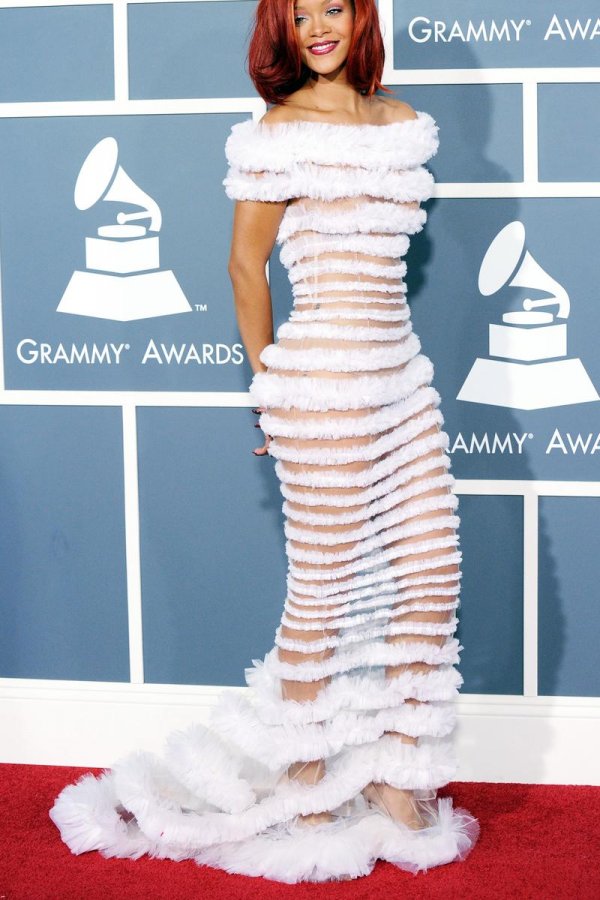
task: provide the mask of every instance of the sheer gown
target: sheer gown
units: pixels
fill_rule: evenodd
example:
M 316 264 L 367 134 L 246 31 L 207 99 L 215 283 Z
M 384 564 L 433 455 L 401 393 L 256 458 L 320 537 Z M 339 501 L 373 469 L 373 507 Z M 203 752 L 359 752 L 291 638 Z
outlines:
M 456 494 L 438 393 L 432 384 L 433 367 L 412 327 L 404 279 L 410 236 L 422 230 L 427 216 L 419 203 L 432 195 L 433 177 L 424 164 L 438 151 L 438 128 L 430 114 L 418 112 L 415 119 L 379 126 L 299 121 L 269 125 L 251 120 L 234 125 L 224 147 L 229 167 L 224 183 L 228 197 L 238 200 L 287 201 L 276 240 L 293 290 L 293 310 L 260 356 L 267 369 L 254 375 L 250 387 L 282 489 L 288 569 L 286 598 L 272 650 L 246 670 L 247 693 L 222 694 L 211 713 L 210 728 L 198 723 L 168 736 L 162 758 L 142 750 L 126 756 L 97 778 L 89 773 L 62 791 L 49 813 L 73 853 L 98 849 L 104 856 L 191 858 L 202 864 L 287 882 L 331 880 L 368 874 L 379 858 L 413 872 L 467 857 L 479 834 L 479 821 L 436 791 L 453 779 L 457 769 L 452 733 L 455 725 L 455 699 L 462 683 L 456 627 L 461 575 Z M 398 820 L 385 800 L 384 783 L 413 793 L 413 818 Z

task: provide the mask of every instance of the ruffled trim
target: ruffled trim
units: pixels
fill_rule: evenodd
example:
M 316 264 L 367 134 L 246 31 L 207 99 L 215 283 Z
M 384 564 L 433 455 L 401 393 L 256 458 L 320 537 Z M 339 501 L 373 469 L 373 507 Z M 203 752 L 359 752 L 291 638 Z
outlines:
M 267 724 L 275 725 L 284 723 L 299 725 L 325 721 L 343 710 L 363 712 L 400 706 L 408 697 L 423 701 L 450 701 L 455 699 L 464 680 L 460 672 L 453 665 L 442 665 L 425 672 L 418 672 L 408 669 L 391 679 L 385 678 L 382 670 L 372 670 L 367 673 L 353 672 L 336 675 L 321 689 L 314 700 L 301 702 L 282 698 L 280 680 L 273 670 L 273 663 L 277 657 L 277 651 L 274 647 L 263 659 L 253 659 L 253 665 L 245 669 L 245 678 L 256 699 L 256 710 L 261 720 Z
M 352 624 L 352 631 L 348 633 L 320 639 L 311 640 L 310 644 L 305 640 L 282 637 L 280 624 L 276 633 L 275 644 L 282 649 L 305 655 L 315 653 L 319 653 L 329 649 L 348 647 L 354 644 L 376 641 L 383 637 L 389 637 L 402 635 L 423 636 L 448 636 L 454 634 L 458 621 L 457 617 L 453 617 L 449 621 L 441 623 L 392 621 L 377 627 L 362 628 L 358 625 Z
M 281 480 L 288 484 L 292 484 L 315 488 L 327 488 L 366 487 L 377 484 L 378 496 L 384 496 L 384 491 L 381 487 L 381 479 L 396 472 L 396 470 L 417 457 L 434 449 L 446 449 L 449 442 L 447 434 L 441 431 L 398 447 L 386 457 L 360 472 L 339 470 L 333 471 L 301 471 L 291 470 L 285 461 L 277 461 L 275 465 L 276 471 Z M 416 435 L 423 430 L 419 422 L 415 425 L 410 421 L 406 428 L 416 428 Z M 354 503 L 359 502 L 354 494 Z M 325 499 L 321 497 L 321 504 Z
M 301 164 L 315 164 L 326 167 L 343 166 L 364 170 L 407 169 L 424 164 L 437 153 L 439 146 L 439 129 L 432 116 L 424 111 L 416 111 L 416 118 L 381 126 L 364 124 L 340 124 L 305 121 L 269 124 L 251 119 L 233 125 L 225 145 L 225 154 L 229 165 L 243 171 L 256 171 L 284 172 Z
M 382 578 L 389 578 L 389 571 L 384 573 L 376 571 L 364 575 L 362 570 L 375 569 L 391 560 L 419 553 L 427 553 L 433 550 L 459 546 L 459 537 L 455 533 L 439 538 L 432 538 L 402 546 L 382 550 L 363 560 L 354 560 L 345 566 L 335 568 L 333 572 L 320 569 L 298 567 L 291 562 L 289 580 L 290 588 L 314 597 L 319 596 L 319 590 L 323 591 L 322 596 L 330 596 L 339 592 L 340 588 L 320 588 L 314 585 L 313 581 L 333 581 L 343 576 L 355 574 L 356 578 L 343 584 L 349 587 L 372 583 Z M 444 554 L 435 559 L 429 558 L 430 568 L 462 561 L 462 554 L 451 559 L 450 554 Z M 399 575 L 424 568 L 417 563 L 394 564 L 394 570 Z
M 324 547 L 333 547 L 346 544 L 354 541 L 362 541 L 381 533 L 382 538 L 391 540 L 396 531 L 392 526 L 399 527 L 400 523 L 424 513 L 445 510 L 456 510 L 459 505 L 459 500 L 456 494 L 447 493 L 426 498 L 418 497 L 402 504 L 401 508 L 384 513 L 352 530 L 322 532 L 296 526 L 287 521 L 284 527 L 286 537 L 297 542 L 310 545 L 314 544 Z M 428 520 L 432 530 L 436 525 L 437 519 Z
M 431 385 L 419 387 L 409 398 L 389 404 L 359 417 L 316 418 L 304 417 L 297 419 L 283 418 L 268 409 L 258 417 L 260 426 L 265 433 L 278 437 L 309 439 L 336 439 L 380 434 L 390 428 L 398 425 L 429 406 L 439 407 L 441 400 L 439 392 Z M 361 496 L 360 502 L 367 502 L 367 497 Z M 345 326 L 325 326 L 342 328 Z M 349 505 L 356 505 L 354 500 Z M 313 505 L 320 505 L 320 500 Z
M 389 492 L 404 484 L 411 478 L 429 471 L 439 466 L 449 469 L 451 462 L 449 457 L 444 454 L 437 461 L 434 457 L 424 460 L 418 458 L 418 454 L 409 455 L 411 451 L 407 448 L 404 466 L 401 471 L 392 472 L 388 478 L 384 478 L 375 484 L 367 486 L 364 490 L 350 495 L 345 494 L 336 495 L 328 494 L 328 504 L 337 507 L 352 506 L 373 501 L 385 496 Z M 306 505 L 323 505 L 322 497 L 313 497 L 311 492 L 298 492 L 287 484 L 280 486 L 285 499 Z M 417 455 L 417 459 L 410 466 L 409 464 Z M 437 441 L 439 446 L 439 435 Z M 429 442 L 429 438 L 424 438 Z
M 379 328 L 375 326 L 352 326 L 336 324 L 299 323 L 292 321 L 288 321 L 279 325 L 276 334 L 277 339 L 298 340 L 303 340 L 307 338 L 339 340 L 346 340 L 356 342 L 366 342 L 371 341 L 392 342 L 401 340 L 411 332 L 413 327 L 410 321 L 398 328 Z M 327 299 L 333 302 L 332 298 Z
M 376 858 L 386 859 L 400 869 L 415 874 L 434 866 L 455 860 L 464 861 L 478 839 L 480 828 L 478 821 L 464 808 L 454 809 L 450 796 L 427 801 L 428 826 L 416 832 L 400 826 L 376 811 L 371 814 L 356 813 L 350 820 L 343 816 L 326 825 L 314 826 L 310 829 L 295 824 L 287 824 L 243 843 L 234 842 L 221 846 L 209 847 L 197 853 L 196 860 L 236 873 L 265 877 L 286 883 L 336 881 L 341 878 L 352 879 L 371 873 Z
M 352 379 L 351 388 L 346 378 L 327 378 L 279 375 L 268 372 L 255 372 L 249 388 L 251 399 L 257 406 L 274 407 L 289 409 L 293 407 L 309 411 L 319 411 L 357 409 L 394 402 L 413 393 L 416 388 L 433 380 L 434 365 L 429 358 L 420 353 L 410 360 L 402 370 L 387 375 L 357 376 Z
M 450 580 L 445 576 L 437 576 L 437 582 L 433 580 L 436 576 L 428 576 L 421 581 L 428 587 L 408 589 L 402 593 L 392 590 L 362 601 L 357 601 L 354 607 L 343 598 L 337 605 L 328 604 L 327 612 L 320 609 L 301 608 L 297 605 L 300 601 L 289 592 L 285 602 L 282 623 L 296 630 L 317 631 L 328 629 L 346 628 L 356 624 L 362 625 L 386 618 L 392 614 L 390 603 L 402 604 L 402 614 L 415 611 L 447 611 L 458 608 L 459 602 L 458 598 L 442 605 L 439 601 L 432 603 L 418 599 L 430 597 L 432 584 Z M 461 585 L 457 583 L 454 587 L 436 587 L 436 596 L 444 595 L 458 597 Z M 311 617 L 301 621 L 296 621 L 300 617 Z M 370 612 L 355 612 L 369 608 Z M 295 618 L 290 620 L 288 613 Z M 345 611 L 349 615 L 341 615 Z
M 406 234 L 384 235 L 369 235 L 360 233 L 355 235 L 333 234 L 314 236 L 307 236 L 303 235 L 289 240 L 281 250 L 279 255 L 281 263 L 288 268 L 306 258 L 322 258 L 322 255 L 339 252 L 364 254 L 378 258 L 400 258 L 406 254 L 410 245 L 410 239 Z M 328 259 L 326 255 L 324 262 Z
M 369 184 L 365 186 L 365 172 L 359 168 L 327 168 L 308 163 L 297 165 L 285 172 L 249 172 L 231 167 L 223 183 L 227 195 L 230 199 L 279 202 L 299 197 L 328 201 L 343 198 L 370 196 L 401 203 L 426 201 L 433 196 L 435 182 L 432 174 L 424 166 L 404 171 L 376 170 L 369 173 Z
M 318 597 L 304 592 L 291 577 L 284 606 L 288 610 L 290 600 L 294 605 L 294 614 L 298 616 L 308 615 L 325 617 L 351 610 L 351 604 L 356 603 L 357 610 L 380 606 L 380 596 L 383 603 L 402 600 L 401 591 L 409 584 L 437 584 L 443 582 L 456 580 L 458 585 L 448 590 L 450 594 L 457 594 L 463 574 L 459 571 L 448 575 L 421 575 L 426 568 L 422 563 L 413 561 L 394 567 L 395 573 L 394 580 L 389 582 L 390 570 L 382 570 L 355 577 L 344 583 L 343 587 Z M 438 556 L 432 562 L 431 569 L 440 568 L 453 563 L 460 564 L 460 550 Z M 407 605 L 412 609 L 426 609 L 425 604 L 415 602 Z M 296 586 L 302 593 L 302 597 L 294 591 Z M 325 589 L 317 587 L 317 591 Z M 455 608 L 451 605 L 445 608 Z M 362 600 L 356 598 L 368 598 Z
M 395 310 L 375 310 L 370 308 L 354 309 L 347 307 L 339 307 L 334 306 L 323 309 L 294 309 L 290 315 L 290 320 L 294 322 L 327 322 L 335 319 L 372 321 L 401 322 L 407 320 L 406 310 L 402 308 Z
M 404 703 L 395 708 L 368 712 L 341 710 L 326 721 L 299 725 L 286 722 L 275 725 L 268 725 L 262 722 L 252 705 L 244 696 L 227 694 L 220 701 L 211 717 L 211 725 L 242 752 L 258 760 L 274 772 L 293 763 L 331 757 L 348 746 L 356 746 L 380 739 L 386 731 L 395 731 L 415 737 L 428 736 L 445 737 L 451 733 L 456 723 L 456 712 L 453 703 L 431 702 L 417 705 Z
M 411 771 L 423 781 L 422 773 L 433 768 L 439 782 L 447 784 L 457 770 L 456 758 L 447 740 L 436 750 L 425 745 L 417 755 L 409 745 L 400 745 L 388 736 L 382 739 L 374 757 L 358 749 L 336 759 L 335 778 L 299 793 L 299 785 L 286 785 L 271 805 L 256 804 L 244 814 L 243 827 L 227 814 L 205 812 L 198 797 L 191 807 L 184 809 L 175 802 L 181 798 L 180 785 L 155 755 L 146 754 L 124 760 L 118 773 L 108 772 L 98 778 L 90 774 L 64 789 L 49 814 L 74 854 L 99 849 L 104 857 L 137 858 L 143 855 L 177 861 L 189 859 L 230 872 L 276 880 L 283 883 L 322 882 L 369 874 L 377 859 L 386 859 L 402 869 L 415 872 L 467 857 L 477 840 L 480 826 L 476 819 L 464 808 L 454 810 L 451 797 L 428 801 L 429 824 L 418 832 L 399 825 L 375 810 L 369 809 L 358 793 L 369 781 L 386 780 L 393 767 L 397 781 L 403 782 Z M 340 814 L 332 823 L 308 828 L 295 823 L 292 809 L 319 807 L 328 799 Z M 135 811 L 135 817 L 126 824 L 120 814 L 125 797 Z M 414 788 L 417 799 L 427 793 L 428 787 Z M 354 796 L 348 813 L 343 796 Z M 177 799 L 167 804 L 164 790 Z
M 405 261 L 390 265 L 386 265 L 379 262 L 372 262 L 359 258 L 350 259 L 332 258 L 325 256 L 316 261 L 311 260 L 293 265 L 288 272 L 289 279 L 292 284 L 319 276 L 337 273 L 344 275 L 352 274 L 367 275 L 377 278 L 395 279 L 393 287 L 397 292 L 400 288 L 398 284 L 407 273 L 407 266 Z M 320 282 L 321 289 L 327 283 Z
M 442 411 L 428 409 L 421 415 L 410 419 L 404 424 L 400 424 L 390 433 L 386 433 L 368 444 L 359 444 L 349 447 L 340 447 L 336 445 L 329 447 L 308 447 L 283 444 L 274 437 L 269 447 L 271 455 L 287 462 L 322 465 L 336 465 L 354 462 L 375 460 L 391 450 L 395 450 L 426 430 L 443 421 Z M 374 514 L 375 510 L 370 510 L 357 518 L 365 518 Z M 327 505 L 329 497 L 322 497 L 322 505 Z M 417 492 L 423 490 L 416 485 Z
M 313 526 L 332 526 L 346 525 L 371 519 L 417 495 L 441 487 L 447 487 L 451 492 L 454 487 L 455 477 L 449 472 L 441 475 L 416 481 L 405 488 L 401 485 L 371 504 L 349 512 L 337 512 L 337 507 L 334 513 L 313 512 L 300 506 L 294 507 L 285 499 L 283 506 L 283 512 L 289 520 L 295 524 L 300 523 Z
M 270 795 L 234 816 L 207 808 L 205 797 L 190 795 L 177 776 L 158 756 L 148 752 L 133 753 L 117 762 L 101 781 L 89 774 L 63 790 L 49 814 L 74 853 L 83 852 L 78 837 L 84 834 L 95 835 L 84 843 L 86 849 L 101 849 L 104 857 L 142 855 L 145 851 L 156 857 L 179 859 L 196 856 L 201 848 L 230 841 L 242 841 L 279 823 L 289 822 L 296 816 L 334 809 L 353 800 L 370 781 L 384 781 L 397 787 L 421 790 L 445 785 L 456 774 L 457 762 L 450 738 L 435 739 L 435 744 L 425 736 L 421 745 L 401 743 L 387 734 L 374 743 L 349 747 L 332 759 L 330 771 L 313 787 L 292 781 L 278 784 Z M 134 814 L 136 822 L 132 829 L 137 841 L 122 840 L 123 832 L 129 831 L 118 815 L 116 803 Z M 200 745 L 203 728 L 195 725 L 195 745 Z M 202 766 L 205 753 L 196 756 L 196 766 Z M 222 778 L 226 778 L 227 761 L 223 760 Z M 188 741 L 187 732 L 181 732 L 180 741 Z M 100 820 L 96 813 L 100 806 L 104 814 Z
M 367 308 L 368 312 L 362 317 L 371 319 L 371 310 L 375 310 L 376 305 L 396 306 L 393 312 L 401 321 L 409 321 L 410 314 L 404 297 L 385 297 L 365 294 L 360 292 L 354 295 L 341 296 L 328 293 L 324 293 L 319 290 L 315 292 L 313 296 L 295 297 L 294 310 L 298 312 L 305 312 L 313 310 L 316 306 L 323 309 L 328 305 L 330 309 L 341 311 L 345 309 L 354 310 L 359 307 Z M 397 284 L 399 290 L 403 290 L 406 286 L 402 281 Z M 287 324 L 293 324 L 295 319 L 291 317 Z M 356 326 L 357 330 L 372 326 Z
M 411 332 L 406 339 L 391 346 L 362 348 L 358 349 L 330 348 L 292 348 L 277 343 L 266 345 L 259 355 L 259 359 L 270 369 L 288 371 L 364 372 L 376 371 L 396 367 L 415 357 L 421 348 L 421 341 L 415 333 Z
M 345 551 L 327 552 L 300 549 L 294 546 L 291 540 L 286 542 L 286 551 L 290 560 L 320 565 L 353 560 L 361 557 L 394 541 L 399 541 L 405 538 L 428 533 L 432 530 L 451 529 L 457 529 L 460 525 L 460 517 L 456 515 L 440 515 L 435 518 L 397 527 L 358 542 L 350 549 Z
M 324 234 L 340 234 L 353 235 L 357 233 L 367 234 L 372 232 L 411 235 L 421 231 L 427 219 L 427 211 L 420 206 L 415 207 L 378 200 L 364 201 L 358 200 L 351 209 L 345 210 L 326 206 L 317 210 L 304 208 L 300 202 L 288 205 L 280 225 L 276 241 L 282 243 L 299 231 L 312 231 Z
M 431 665 L 448 664 L 456 665 L 460 662 L 459 642 L 454 636 L 441 646 L 422 641 L 403 643 L 381 642 L 370 645 L 360 645 L 344 649 L 325 660 L 290 663 L 275 659 L 272 664 L 275 674 L 282 679 L 305 682 L 316 681 L 334 674 L 354 669 L 375 666 L 394 666 L 407 663 L 424 662 Z
M 332 292 L 343 291 L 348 292 L 349 296 L 337 297 L 338 300 L 351 301 L 352 297 L 359 299 L 372 299 L 382 303 L 397 303 L 406 306 L 405 312 L 409 313 L 405 296 L 387 298 L 386 294 L 404 293 L 406 286 L 404 282 L 398 280 L 394 283 L 367 281 L 356 279 L 352 280 L 308 282 L 292 284 L 292 292 L 297 302 L 305 296 L 314 297 L 318 295 L 320 300 L 321 296 Z M 369 297 L 369 292 L 382 295 L 378 297 Z M 405 267 L 407 263 L 401 263 L 400 266 Z

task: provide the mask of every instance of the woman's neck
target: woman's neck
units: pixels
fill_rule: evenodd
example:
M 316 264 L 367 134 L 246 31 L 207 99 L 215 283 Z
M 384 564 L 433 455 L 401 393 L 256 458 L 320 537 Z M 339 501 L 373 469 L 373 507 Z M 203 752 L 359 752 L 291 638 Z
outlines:
M 364 97 L 344 79 L 336 78 L 331 80 L 327 78 L 320 77 L 314 81 L 310 76 L 304 87 L 296 92 L 296 98 L 306 104 L 307 107 L 326 113 L 343 113 L 349 118 L 361 118 L 371 106 L 371 98 Z

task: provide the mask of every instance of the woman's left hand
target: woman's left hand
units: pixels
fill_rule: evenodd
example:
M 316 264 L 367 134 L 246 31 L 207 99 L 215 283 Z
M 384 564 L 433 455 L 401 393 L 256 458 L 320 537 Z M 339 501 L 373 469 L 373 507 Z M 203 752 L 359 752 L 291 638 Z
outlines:
M 265 444 L 259 448 L 255 448 L 252 452 L 257 456 L 261 456 L 268 455 L 268 448 L 271 441 L 271 436 L 265 433 Z M 252 412 L 256 414 L 260 414 L 266 411 L 265 407 L 252 408 Z M 257 422 L 254 427 L 260 428 L 260 424 Z

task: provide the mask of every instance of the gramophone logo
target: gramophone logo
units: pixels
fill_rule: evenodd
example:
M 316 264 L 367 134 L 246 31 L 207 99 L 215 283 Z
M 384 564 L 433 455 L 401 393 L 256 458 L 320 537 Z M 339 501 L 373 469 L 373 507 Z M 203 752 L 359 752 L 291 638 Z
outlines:
M 579 358 L 567 358 L 567 324 L 554 319 L 567 320 L 570 309 L 569 296 L 563 286 L 556 281 L 525 250 L 525 227 L 520 221 L 513 221 L 503 228 L 489 246 L 480 268 L 478 286 L 482 295 L 491 296 L 506 285 L 545 291 L 550 296 L 539 299 L 524 298 L 522 310 L 503 313 L 502 324 L 489 323 L 489 353 L 491 360 L 477 357 L 456 399 L 518 409 L 531 410 L 600 400 L 599 396 Z M 535 308 L 557 305 L 555 315 Z
M 118 163 L 118 143 L 113 137 L 106 137 L 95 145 L 83 163 L 75 185 L 74 202 L 78 210 L 88 210 L 100 200 L 136 204 L 142 211 L 128 213 L 121 211 L 116 216 L 117 223 L 98 227 L 97 235 L 85 237 L 86 270 L 74 272 L 57 308 L 59 312 L 119 321 L 131 321 L 192 311 L 191 307 L 172 270 L 160 270 L 158 233 L 162 223 L 161 212 L 156 202 L 137 186 Z M 132 223 L 146 218 L 150 220 L 147 226 Z

